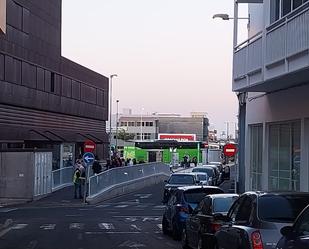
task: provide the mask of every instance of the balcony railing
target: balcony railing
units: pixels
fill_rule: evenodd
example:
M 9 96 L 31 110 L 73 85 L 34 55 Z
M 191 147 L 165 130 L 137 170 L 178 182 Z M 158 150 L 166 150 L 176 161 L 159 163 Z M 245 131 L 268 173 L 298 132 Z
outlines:
M 234 56 L 233 79 L 233 91 L 261 91 L 266 92 L 276 90 L 283 87 L 279 84 L 273 84 L 271 83 L 279 79 L 285 87 L 302 83 L 306 80 L 305 77 L 285 77 L 301 71 L 309 71 L 309 2 L 300 8 L 294 11 L 282 19 L 268 27 L 260 33 L 252 37 L 235 48 Z M 284 82 L 285 80 L 290 82 Z

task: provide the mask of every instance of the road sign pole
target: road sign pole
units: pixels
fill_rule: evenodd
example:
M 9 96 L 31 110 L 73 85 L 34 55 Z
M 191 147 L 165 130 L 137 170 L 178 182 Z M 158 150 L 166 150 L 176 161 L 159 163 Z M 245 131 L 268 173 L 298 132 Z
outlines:
M 84 203 L 88 203 L 86 201 L 87 194 L 89 194 L 87 190 L 88 190 L 89 181 L 90 169 L 90 165 L 87 166 L 87 171 L 85 179 L 84 192 Z

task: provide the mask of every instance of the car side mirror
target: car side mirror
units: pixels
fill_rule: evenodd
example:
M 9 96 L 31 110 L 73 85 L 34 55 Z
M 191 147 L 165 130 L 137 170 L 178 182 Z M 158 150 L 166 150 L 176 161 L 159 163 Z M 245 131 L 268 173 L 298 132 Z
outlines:
M 290 238 L 294 236 L 294 234 L 293 227 L 291 226 L 286 226 L 282 228 L 281 227 L 280 233 L 285 237 Z

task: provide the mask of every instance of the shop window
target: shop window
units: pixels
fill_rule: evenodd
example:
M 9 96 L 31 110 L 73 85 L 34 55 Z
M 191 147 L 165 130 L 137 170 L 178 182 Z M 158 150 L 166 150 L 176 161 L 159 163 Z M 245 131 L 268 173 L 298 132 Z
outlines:
M 300 122 L 291 122 L 293 123 L 276 124 L 270 125 L 269 130 L 269 190 L 289 190 L 298 191 L 300 187 L 299 185 L 300 173 L 300 132 Z
M 262 166 L 263 144 L 263 125 L 256 125 L 250 127 L 251 134 L 250 149 L 250 167 L 251 189 L 254 190 L 261 190 L 262 188 L 261 179 L 262 181 Z

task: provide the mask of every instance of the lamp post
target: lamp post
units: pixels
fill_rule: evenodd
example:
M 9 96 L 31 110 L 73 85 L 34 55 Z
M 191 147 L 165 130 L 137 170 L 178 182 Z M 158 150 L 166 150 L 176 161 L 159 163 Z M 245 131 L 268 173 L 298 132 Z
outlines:
M 119 100 L 116 100 L 117 111 L 116 114 L 116 137 L 115 148 L 117 154 L 118 151 L 118 124 L 119 116 L 118 118 L 119 112 Z
M 142 123 L 142 119 L 143 121 L 142 117 L 144 108 L 142 108 L 141 111 L 140 128 L 140 133 L 141 131 L 140 137 L 140 141 L 144 140 L 143 139 L 143 130 L 142 126 L 143 128 Z
M 234 55 L 238 42 L 238 20 L 242 19 L 249 20 L 250 23 L 250 17 L 238 17 L 238 8 L 239 0 L 234 0 L 234 17 L 229 17 L 229 15 L 227 14 L 217 14 L 212 17 L 215 18 L 220 18 L 223 20 L 229 20 L 233 19 L 234 20 L 233 45 L 233 65 L 235 57 Z M 235 189 L 235 193 L 237 193 L 238 184 L 239 178 L 239 157 L 238 152 L 235 157 L 236 165 L 236 170 Z M 241 105 L 239 101 L 238 112 L 238 127 L 240 127 L 240 121 L 239 114 L 240 116 Z M 251 1 L 254 2 L 260 2 L 258 1 Z M 239 94 L 236 95 L 239 96 Z
M 111 161 L 111 150 L 112 134 L 112 88 L 113 86 L 112 81 L 114 77 L 117 77 L 117 74 L 113 74 L 111 75 L 110 76 L 110 100 L 109 117 L 109 122 L 110 126 L 109 133 L 109 158 Z

